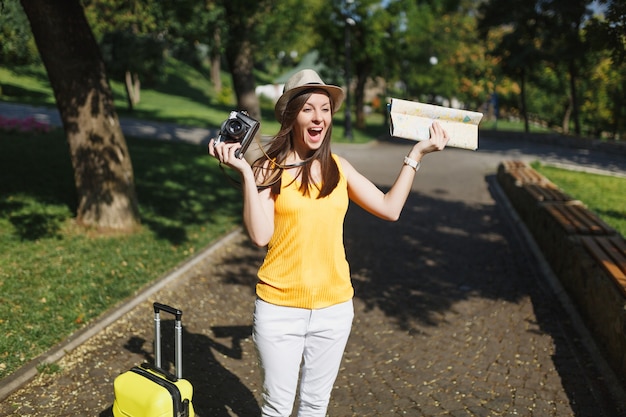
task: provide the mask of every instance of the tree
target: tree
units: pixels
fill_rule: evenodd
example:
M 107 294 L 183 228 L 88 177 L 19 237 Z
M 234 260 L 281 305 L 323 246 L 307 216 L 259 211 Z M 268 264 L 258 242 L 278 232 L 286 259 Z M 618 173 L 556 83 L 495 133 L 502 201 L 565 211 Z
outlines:
M 306 23 L 311 21 L 313 13 L 298 13 L 303 6 L 301 0 L 282 0 L 277 2 L 272 0 L 259 0 L 254 2 L 247 0 L 219 0 L 219 4 L 224 10 L 222 16 L 224 27 L 220 34 L 220 39 L 223 43 L 224 55 L 232 78 L 238 109 L 247 110 L 253 118 L 260 119 L 260 105 L 255 90 L 256 82 L 254 71 L 259 57 L 269 60 L 276 57 L 275 53 L 297 43 L 294 39 L 303 40 L 307 44 L 306 38 L 302 37 L 302 33 L 310 33 L 312 27 Z M 318 1 L 310 0 L 306 2 L 307 9 L 316 9 Z
M 475 40 L 475 17 L 475 2 L 458 0 L 446 1 L 432 0 L 415 3 L 410 1 L 400 2 L 405 20 L 402 31 L 397 31 L 403 48 L 396 51 L 396 56 L 402 59 L 401 80 L 405 83 L 406 93 L 423 101 L 439 104 L 450 105 L 453 99 L 465 101 L 469 99 L 475 104 L 477 97 L 470 87 L 476 80 L 470 79 L 478 71 L 485 71 L 477 64 L 484 60 L 484 53 Z
M 85 14 L 95 36 L 100 43 L 102 55 L 110 77 L 124 83 L 127 96 L 128 109 L 132 111 L 135 105 L 139 103 L 141 85 L 153 85 L 165 77 L 164 62 L 165 43 L 162 36 L 167 30 L 156 23 L 161 21 L 162 11 L 160 3 L 154 0 L 135 1 L 115 0 L 83 0 Z
M 316 19 L 319 33 L 317 39 L 316 47 L 319 51 L 320 60 L 331 72 L 327 78 L 329 82 L 344 84 L 348 94 L 354 91 L 354 108 L 356 116 L 356 127 L 362 130 L 365 126 L 365 88 L 367 81 L 379 76 L 386 75 L 386 67 L 390 66 L 390 58 L 389 47 L 394 45 L 393 40 L 390 36 L 395 19 L 389 13 L 386 7 L 379 0 L 364 0 L 351 2 L 326 0 Z M 346 112 L 351 112 L 352 108 L 346 108 Z
M 502 36 L 500 41 L 489 53 L 500 60 L 500 66 L 503 73 L 508 76 L 517 80 L 520 86 L 520 106 L 525 125 L 525 131 L 529 132 L 529 120 L 526 91 L 526 84 L 529 76 L 537 67 L 541 59 L 541 52 L 538 48 L 538 29 L 537 24 L 539 17 L 534 3 L 526 0 L 493 0 L 481 4 L 479 9 L 480 15 L 478 29 L 485 40 L 493 28 L 504 28 L 507 32 Z
M 581 30 L 583 23 L 589 16 L 588 6 L 592 0 L 547 0 L 538 3 L 541 14 L 540 24 L 542 49 L 545 51 L 544 60 L 556 66 L 564 64 L 565 70 L 569 78 L 569 92 L 568 105 L 563 120 L 563 132 L 568 133 L 570 115 L 573 120 L 576 135 L 580 135 L 581 131 L 579 114 L 578 85 L 579 78 L 586 65 L 587 45 L 581 38 Z
M 39 58 L 36 47 L 32 39 L 32 35 L 28 27 L 28 22 L 18 2 L 12 1 L 4 1 L 0 0 L 0 62 L 4 65 L 25 65 L 39 62 Z
M 93 227 L 128 231 L 133 229 L 140 223 L 131 160 L 113 103 L 113 97 L 98 46 L 85 17 L 80 0 L 67 0 L 52 2 L 45 0 L 20 0 L 28 18 L 41 58 L 46 68 L 67 137 L 73 168 L 78 197 L 77 221 L 81 224 Z
M 255 91 L 256 84 L 254 76 L 254 57 L 256 46 L 254 39 L 255 27 L 266 9 L 271 7 L 271 2 L 267 1 L 250 2 L 245 0 L 224 0 L 222 4 L 227 25 L 227 35 L 225 55 L 232 78 L 238 109 L 247 111 L 253 119 L 261 119 L 260 104 Z
M 604 16 L 601 20 L 597 15 L 593 18 L 588 26 L 590 35 L 593 39 L 594 43 L 594 47 L 603 49 L 606 48 L 611 52 L 613 62 L 617 64 L 622 64 L 626 59 L 626 2 L 618 0 L 601 0 L 597 1 L 605 8 Z
M 598 134 L 603 131 L 608 131 L 613 139 L 622 138 L 626 130 L 626 3 L 622 1 L 603 0 L 599 2 L 604 6 L 603 15 L 595 16 L 585 25 L 585 36 L 595 54 L 600 56 L 593 72 L 589 78 L 593 85 L 587 91 L 589 98 L 582 104 L 583 115 L 594 128 L 595 133 Z

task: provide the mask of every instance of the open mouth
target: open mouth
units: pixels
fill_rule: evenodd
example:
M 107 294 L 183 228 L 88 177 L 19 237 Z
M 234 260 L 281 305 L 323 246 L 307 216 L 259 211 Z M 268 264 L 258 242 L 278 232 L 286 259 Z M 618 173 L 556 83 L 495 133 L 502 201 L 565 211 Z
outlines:
M 322 139 L 322 135 L 323 129 L 321 128 L 310 128 L 312 129 L 308 129 L 308 133 L 311 139 L 315 141 L 321 140 Z

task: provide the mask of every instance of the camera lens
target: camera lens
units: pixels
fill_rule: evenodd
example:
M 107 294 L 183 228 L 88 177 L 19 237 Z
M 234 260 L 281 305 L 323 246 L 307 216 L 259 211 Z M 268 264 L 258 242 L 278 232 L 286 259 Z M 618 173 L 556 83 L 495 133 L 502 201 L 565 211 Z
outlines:
M 227 133 L 231 136 L 235 138 L 237 138 L 243 133 L 244 129 L 242 122 L 236 119 L 233 119 L 228 122 L 225 129 Z

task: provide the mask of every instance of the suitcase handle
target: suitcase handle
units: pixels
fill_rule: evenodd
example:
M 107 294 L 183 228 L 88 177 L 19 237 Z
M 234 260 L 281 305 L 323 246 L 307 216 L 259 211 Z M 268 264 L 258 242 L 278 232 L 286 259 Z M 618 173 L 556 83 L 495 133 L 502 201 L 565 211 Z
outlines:
M 175 370 L 177 378 L 182 378 L 182 311 L 167 305 L 155 302 L 153 305 L 154 310 L 155 334 L 154 348 L 155 356 L 155 367 L 162 370 L 161 330 L 160 321 L 160 312 L 163 311 L 167 312 L 175 316 Z

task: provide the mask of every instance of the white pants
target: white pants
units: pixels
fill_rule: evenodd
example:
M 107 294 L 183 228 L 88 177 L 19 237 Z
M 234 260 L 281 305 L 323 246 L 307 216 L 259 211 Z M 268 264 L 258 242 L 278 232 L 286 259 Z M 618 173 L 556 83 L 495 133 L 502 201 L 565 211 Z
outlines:
M 352 300 L 326 308 L 314 310 L 277 306 L 257 299 L 255 307 L 253 337 L 256 347 L 263 376 L 262 416 L 286 417 L 291 416 L 300 374 L 300 404 L 297 417 L 325 416 L 334 382 L 337 376 L 345 347 L 350 333 L 354 313 Z

